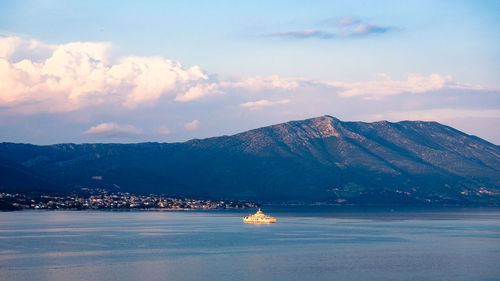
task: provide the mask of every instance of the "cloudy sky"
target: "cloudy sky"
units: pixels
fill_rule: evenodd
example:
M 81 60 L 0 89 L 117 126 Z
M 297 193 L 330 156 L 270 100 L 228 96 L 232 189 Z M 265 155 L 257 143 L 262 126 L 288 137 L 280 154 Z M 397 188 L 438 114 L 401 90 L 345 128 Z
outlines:
M 20 1 L 0 1 L 0 141 L 46 144 L 66 142 L 108 142 L 177 141 L 235 133 L 272 124 L 330 114 L 344 121 L 411 120 L 434 120 L 500 145 L 500 1 L 232 1 Z

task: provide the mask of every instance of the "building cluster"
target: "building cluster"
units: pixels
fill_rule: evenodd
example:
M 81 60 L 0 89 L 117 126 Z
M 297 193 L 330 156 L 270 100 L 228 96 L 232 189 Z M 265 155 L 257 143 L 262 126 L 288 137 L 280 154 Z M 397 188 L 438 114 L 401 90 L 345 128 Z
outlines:
M 33 194 L 9 193 L 0 193 L 0 209 L 72 209 L 76 210 L 95 209 L 154 209 L 177 210 L 198 210 L 223 209 L 256 208 L 257 204 L 249 202 L 232 201 L 224 200 L 204 200 L 198 199 L 176 198 L 160 195 L 136 195 L 126 192 L 111 192 L 101 189 L 95 190 L 87 190 L 83 193 L 63 195 Z

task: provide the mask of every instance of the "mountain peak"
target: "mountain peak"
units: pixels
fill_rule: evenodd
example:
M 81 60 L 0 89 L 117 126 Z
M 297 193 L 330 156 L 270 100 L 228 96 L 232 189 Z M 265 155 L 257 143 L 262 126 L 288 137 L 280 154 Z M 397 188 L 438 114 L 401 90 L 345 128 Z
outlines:
M 335 137 L 339 137 L 342 129 L 341 125 L 341 121 L 330 116 L 323 116 L 299 121 L 292 121 L 249 131 L 241 134 L 250 143 L 252 148 L 260 148 L 277 143 L 282 143 L 290 149 L 297 146 L 307 145 L 314 139 Z

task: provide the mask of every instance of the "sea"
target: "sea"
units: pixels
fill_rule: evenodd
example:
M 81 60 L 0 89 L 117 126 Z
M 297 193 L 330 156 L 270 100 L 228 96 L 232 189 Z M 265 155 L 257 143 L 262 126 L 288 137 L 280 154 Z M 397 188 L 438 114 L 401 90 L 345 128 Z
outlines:
M 40 281 L 45 280 L 137 280 L 141 281 L 158 280 L 218 280 L 260 280 L 264 281 L 327 280 L 500 280 L 500 209 L 445 207 L 422 208 L 370 207 L 282 207 L 264 206 L 261 211 L 278 219 L 276 224 L 245 224 L 241 218 L 256 211 L 252 209 L 200 211 L 20 211 L 0 213 L 0 280 Z

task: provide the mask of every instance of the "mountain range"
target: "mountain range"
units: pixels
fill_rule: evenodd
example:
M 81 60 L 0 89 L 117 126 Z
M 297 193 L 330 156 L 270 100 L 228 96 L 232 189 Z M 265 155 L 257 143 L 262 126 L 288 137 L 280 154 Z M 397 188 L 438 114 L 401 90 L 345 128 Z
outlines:
M 406 121 L 393 123 L 384 121 L 370 123 L 362 122 L 343 122 L 329 115 L 315 118 L 279 124 L 248 131 L 234 135 L 192 140 L 180 143 L 94 144 L 59 144 L 43 146 L 17 143 L 0 143 L 0 191 L 19 192 L 44 191 L 70 191 L 82 188 L 102 188 L 140 193 L 158 193 L 174 195 L 281 203 L 311 203 L 396 205 L 445 204 L 471 204 L 500 205 L 500 150 L 499 146 L 436 122 Z

